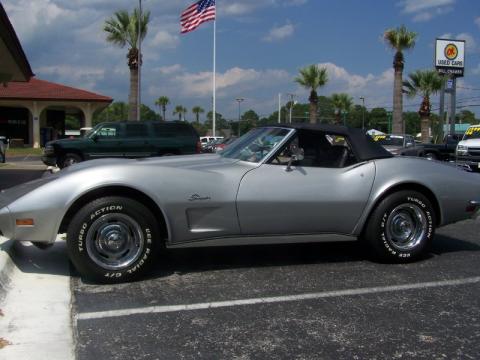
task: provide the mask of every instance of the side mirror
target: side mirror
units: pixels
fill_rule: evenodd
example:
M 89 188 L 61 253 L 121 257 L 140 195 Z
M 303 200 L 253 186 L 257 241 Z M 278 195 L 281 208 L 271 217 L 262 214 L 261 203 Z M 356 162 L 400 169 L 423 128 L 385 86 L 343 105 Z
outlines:
M 304 152 L 303 148 L 301 148 L 295 145 L 291 145 L 290 148 L 291 156 L 286 168 L 286 171 L 290 171 L 292 170 L 291 167 L 292 163 L 295 162 L 302 161 L 304 158 Z

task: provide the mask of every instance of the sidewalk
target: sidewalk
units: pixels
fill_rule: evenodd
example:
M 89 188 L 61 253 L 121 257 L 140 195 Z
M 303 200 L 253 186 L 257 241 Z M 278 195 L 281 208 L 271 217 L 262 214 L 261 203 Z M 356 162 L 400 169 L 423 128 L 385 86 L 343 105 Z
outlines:
M 34 170 L 46 170 L 47 166 L 42 162 L 40 156 L 22 156 L 8 157 L 7 155 L 6 163 L 2 164 L 0 162 L 0 169 L 16 169 L 21 170 L 19 169 Z

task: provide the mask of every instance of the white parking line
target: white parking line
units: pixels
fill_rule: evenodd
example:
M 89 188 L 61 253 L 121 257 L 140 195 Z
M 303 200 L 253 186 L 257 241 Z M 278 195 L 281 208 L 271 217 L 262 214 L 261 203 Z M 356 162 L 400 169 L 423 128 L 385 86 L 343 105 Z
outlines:
M 157 306 L 138 308 L 82 313 L 76 315 L 76 320 L 87 320 L 107 318 L 126 316 L 143 314 L 160 313 L 197 310 L 246 305 L 263 304 L 284 302 L 308 300 L 326 298 L 370 294 L 392 292 L 408 290 L 421 289 L 471 284 L 480 282 L 480 276 L 460 279 L 417 283 L 380 287 L 374 287 L 351 289 L 285 296 L 269 297 L 245 299 L 191 304 L 177 305 Z

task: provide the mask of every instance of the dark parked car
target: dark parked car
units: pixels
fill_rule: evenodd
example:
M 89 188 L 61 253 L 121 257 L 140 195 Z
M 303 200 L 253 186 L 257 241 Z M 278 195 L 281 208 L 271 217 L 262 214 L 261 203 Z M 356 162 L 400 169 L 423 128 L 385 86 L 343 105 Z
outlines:
M 64 167 L 86 160 L 109 157 L 124 158 L 134 158 L 154 156 L 191 154 L 199 153 L 201 149 L 198 133 L 191 125 L 183 122 L 161 122 L 147 121 L 143 122 L 129 121 L 111 122 L 99 124 L 94 128 L 83 138 L 65 139 L 53 141 L 46 144 L 42 160 L 46 165 Z
M 5 163 L 6 157 L 5 152 L 6 154 L 6 146 L 8 142 L 8 141 L 5 137 L 1 136 L 0 137 L 0 163 Z
M 458 143 L 461 139 L 463 135 L 453 134 L 447 134 L 444 138 L 442 144 L 431 144 L 425 143 L 417 144 L 416 147 L 418 150 L 418 156 L 425 157 L 432 160 L 436 160 L 451 161 L 455 160 L 455 151 Z

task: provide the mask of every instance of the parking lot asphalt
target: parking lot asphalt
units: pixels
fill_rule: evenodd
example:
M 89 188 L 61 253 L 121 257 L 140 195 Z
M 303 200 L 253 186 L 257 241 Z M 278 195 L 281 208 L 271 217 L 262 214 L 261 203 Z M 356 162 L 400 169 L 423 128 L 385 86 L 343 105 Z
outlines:
M 134 283 L 115 285 L 97 285 L 82 279 L 73 271 L 70 279 L 73 296 L 72 323 L 74 329 L 77 359 L 387 359 L 478 359 L 480 349 L 480 219 L 465 221 L 439 229 L 428 256 L 418 262 L 400 265 L 384 264 L 371 261 L 358 242 L 167 250 L 159 257 L 157 265 L 145 279 Z
M 78 340 L 77 355 L 79 359 L 111 358 L 166 359 L 350 359 L 420 358 L 477 359 L 480 352 L 480 263 L 479 221 L 470 220 L 439 229 L 430 254 L 419 262 L 401 265 L 381 264 L 367 260 L 358 243 L 317 244 L 176 250 L 165 253 L 149 278 L 135 283 L 118 285 L 93 285 L 75 277 L 73 283 Z

